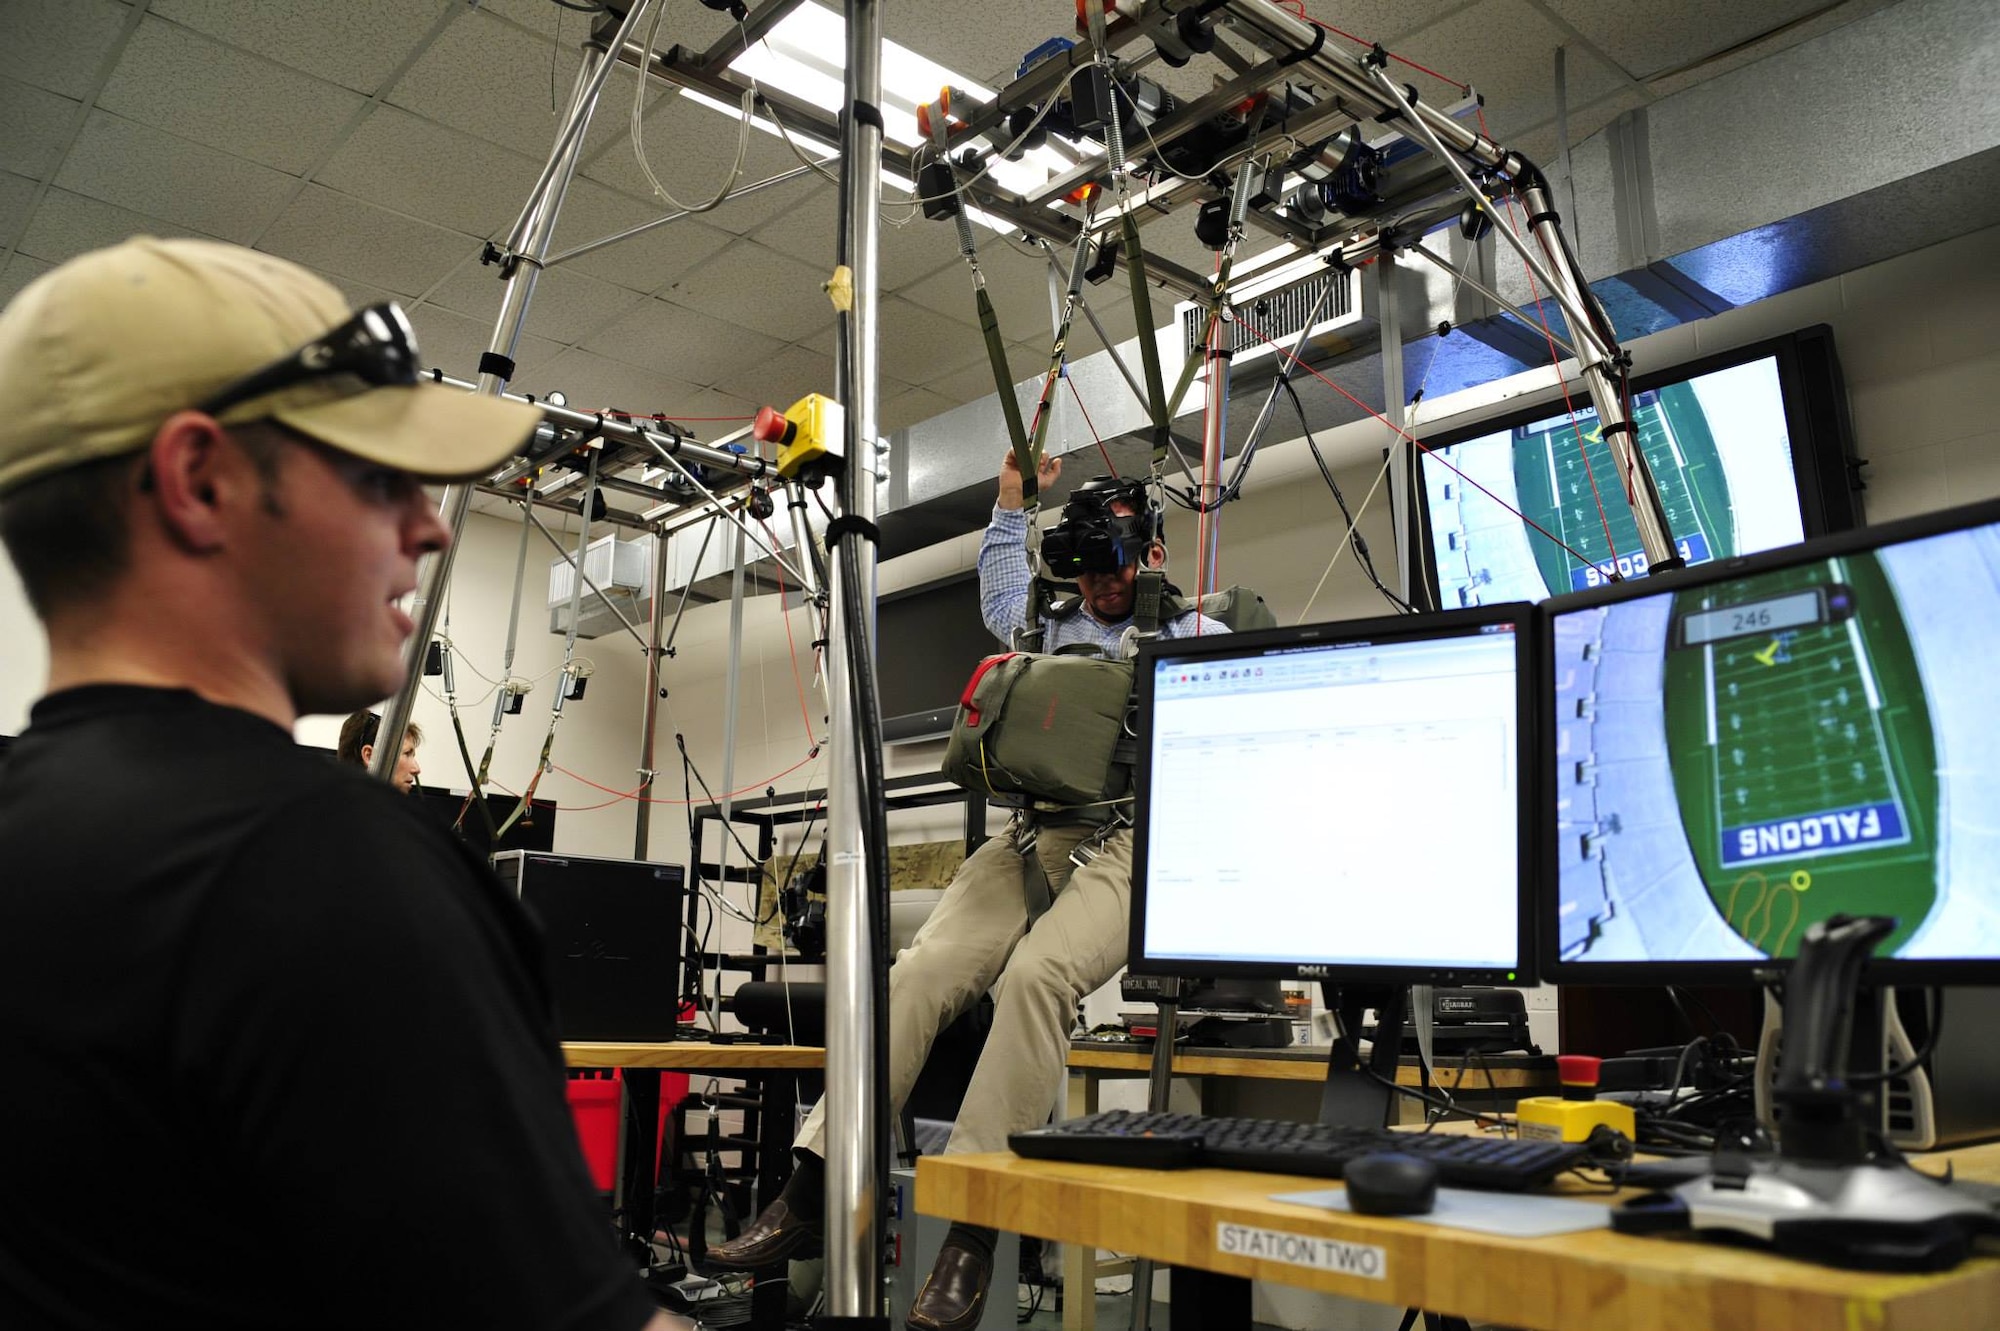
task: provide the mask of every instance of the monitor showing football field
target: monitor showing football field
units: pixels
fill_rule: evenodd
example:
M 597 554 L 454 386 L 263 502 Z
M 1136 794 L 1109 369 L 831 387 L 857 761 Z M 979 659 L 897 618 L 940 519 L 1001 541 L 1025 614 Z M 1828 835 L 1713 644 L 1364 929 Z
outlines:
M 1626 578 L 1646 573 L 1647 562 L 1609 445 L 1587 400 L 1578 400 L 1573 418 L 1568 410 L 1434 449 L 1422 461 L 1428 528 L 1441 605 L 1447 608 L 1509 600 L 1533 600 L 1604 584 L 1613 571 Z M 1804 538 L 1778 361 L 1773 355 L 1632 395 L 1631 412 L 1680 556 L 1691 565 L 1796 543 Z
M 2000 715 L 1987 676 L 2000 642 L 2000 505 L 1820 540 L 1728 567 L 1548 603 L 1544 818 L 1553 850 L 1543 934 L 1550 958 L 1563 979 L 1643 978 L 1606 972 L 1620 967 L 1755 966 L 1794 957 L 1806 928 L 1835 914 L 1887 914 L 1899 921 L 1876 955 L 1926 967 L 2000 965 Z

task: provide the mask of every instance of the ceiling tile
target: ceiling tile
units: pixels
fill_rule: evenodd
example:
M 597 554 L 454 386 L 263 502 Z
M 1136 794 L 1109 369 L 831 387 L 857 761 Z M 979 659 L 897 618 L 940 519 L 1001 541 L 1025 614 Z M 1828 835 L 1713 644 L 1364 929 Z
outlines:
M 1472 84 L 1485 98 L 1484 114 L 1491 132 L 1502 141 L 1513 131 L 1542 123 L 1554 115 L 1554 49 L 1569 37 L 1526 0 L 1486 0 L 1427 27 L 1400 45 L 1398 52 L 1450 78 Z M 1582 105 L 1606 94 L 1624 82 L 1622 75 L 1588 52 L 1571 50 L 1566 62 L 1569 104 Z
M 769 192 L 774 204 L 766 221 L 748 233 L 758 244 L 800 261 L 830 268 L 834 260 L 839 203 L 837 188 L 812 176 L 797 182 L 775 187 Z
M 1361 40 L 1391 44 L 1472 4 L 1475 0 L 1309 0 L 1305 7 L 1312 18 Z M 1329 31 L 1329 40 L 1335 40 L 1340 34 Z M 1346 43 L 1353 49 L 1360 49 L 1357 43 Z
M 616 321 L 646 297 L 563 266 L 542 273 L 534 286 L 525 327 L 537 335 L 569 345 Z M 498 267 L 473 262 L 461 265 L 429 299 L 448 309 L 490 322 L 498 316 L 504 291 Z
M 936 272 L 949 265 L 962 266 L 955 223 L 928 219 L 919 212 L 905 224 L 896 223 L 910 211 L 903 207 L 885 204 L 880 246 L 883 280 L 886 289 L 898 287 Z M 995 233 L 975 227 L 975 244 L 982 261 L 992 248 L 1005 248 L 1008 243 Z
M 59 263 L 86 251 L 113 245 L 135 235 L 210 237 L 205 233 L 56 188 L 50 188 L 43 199 L 20 242 L 20 251 L 51 263 Z
M 250 242 L 278 215 L 298 184 L 294 177 L 99 110 L 92 113 L 54 180 L 57 186 L 239 243 Z
M 545 158 L 554 142 L 561 108 L 567 103 L 580 57 L 574 41 L 559 49 L 551 41 L 479 11 L 462 15 L 438 37 L 388 94 L 387 100 L 416 114 L 517 151 Z M 570 29 L 579 43 L 589 26 L 579 14 Z M 601 99 L 599 114 L 613 110 L 608 95 Z
M 606 329 L 586 339 L 587 349 L 633 364 L 681 382 L 702 385 L 724 381 L 737 366 L 774 353 L 782 344 L 776 339 L 726 321 L 719 320 L 658 300 L 652 300 Z
M 768 405 L 782 410 L 809 393 L 832 394 L 834 364 L 830 356 L 799 345 L 786 345 L 769 354 L 743 359 L 716 382 L 720 390 L 761 406 Z
M 397 299 L 398 294 L 319 269 L 314 269 L 316 273 L 338 289 L 347 302 L 350 309 L 357 309 Z
M 480 359 L 490 344 L 494 321 L 474 319 L 430 304 L 411 309 L 409 317 L 416 333 L 423 368 L 438 368 L 453 376 L 469 380 L 476 378 Z M 516 352 L 517 362 L 546 361 L 560 353 L 559 344 L 524 333 Z
M 937 415 L 959 403 L 927 389 L 910 387 L 894 395 L 884 394 L 879 413 L 881 428 L 886 431 L 903 429 Z
M 1544 0 L 1549 6 L 1633 75 L 1641 79 L 1694 63 L 1710 55 L 1736 47 L 1826 7 L 1824 0 L 1763 0 L 1752 6 L 1725 0 L 1678 0 L 1671 6 L 1604 5 L 1603 0 Z
M 564 264 L 630 290 L 658 294 L 687 271 L 721 251 L 733 237 L 694 218 L 680 218 Z M 662 210 L 590 181 L 574 180 L 558 217 L 551 254 L 620 233 L 664 215 Z
M 75 99 L 87 98 L 98 87 L 99 69 L 115 48 L 131 7 L 115 0 L 8 0 L 0 6 L 0 75 Z
M 970 325 L 957 322 L 891 295 L 881 301 L 880 358 L 882 373 L 902 383 L 923 386 L 940 374 L 951 372 L 984 357 L 984 345 L 978 331 Z
M 738 144 L 738 120 L 681 97 L 662 98 L 645 116 L 642 137 L 648 163 L 656 179 L 683 204 L 704 201 L 713 196 L 731 172 Z M 645 201 L 656 201 L 652 187 L 641 172 L 628 139 L 613 143 L 601 158 L 586 165 L 582 174 Z M 749 134 L 739 184 L 758 181 L 799 165 L 789 149 L 775 137 L 752 128 Z M 768 192 L 727 203 L 700 216 L 705 223 L 742 235 L 771 216 Z M 614 107 L 608 94 L 603 111 L 629 119 L 630 84 Z M 673 206 L 666 201 L 656 200 L 663 210 Z M 796 187 L 780 184 L 775 191 Z
M 207 38 L 150 15 L 141 24 L 95 105 L 129 119 L 299 176 L 331 150 L 366 101 L 357 93 Z
M 572 347 L 562 351 L 547 362 L 524 370 L 515 386 L 538 395 L 559 390 L 565 393 L 572 408 L 581 411 L 619 410 L 637 413 L 666 413 L 684 409 L 702 390 L 656 373 Z
M 0 236 L 9 244 L 19 236 L 31 213 L 39 181 L 0 170 Z
M 751 423 L 759 406 L 764 405 L 716 388 L 703 388 L 690 393 L 677 395 L 673 405 L 663 413 L 688 427 L 694 438 L 702 440 L 713 440 L 738 430 Z
M 15 253 L 0 272 L 0 306 L 9 301 L 24 287 L 36 278 L 52 269 L 54 265 L 21 253 Z
M 79 102 L 52 92 L 9 79 L 0 79 L 0 124 L 6 127 L 0 138 L 0 169 L 40 179 L 49 174 L 67 141 Z
M 490 236 L 509 226 L 520 211 L 540 170 L 540 162 L 387 106 L 378 106 L 317 175 L 319 182 L 368 201 L 472 235 Z
M 148 12 L 351 89 L 373 95 L 408 56 L 454 0 L 342 0 L 336 5 L 317 0 L 154 0 Z
M 975 401 L 995 393 L 995 383 L 986 363 L 982 360 L 977 363 L 927 379 L 923 387 L 944 399 L 953 406 Z
M 572 35 L 580 42 L 587 33 L 595 16 L 566 11 L 548 0 L 471 0 L 481 14 L 504 19 L 549 38 L 555 37 L 559 29 L 566 38 Z
M 834 323 L 835 309 L 822 288 L 828 269 L 810 266 L 743 239 L 681 278 L 666 296 L 677 305 L 723 319 L 783 340 L 795 340 Z
M 260 238 L 257 248 L 407 297 L 422 295 L 477 246 L 469 237 L 388 211 L 319 185 L 309 185 Z
M 1046 262 L 1018 252 L 997 241 L 981 253 L 981 265 L 987 279 L 987 290 L 1002 332 L 1008 339 L 1033 341 L 1049 339 L 1053 331 Z M 916 284 L 901 288 L 898 294 L 933 311 L 976 326 L 977 304 L 970 275 L 964 264 L 952 264 Z

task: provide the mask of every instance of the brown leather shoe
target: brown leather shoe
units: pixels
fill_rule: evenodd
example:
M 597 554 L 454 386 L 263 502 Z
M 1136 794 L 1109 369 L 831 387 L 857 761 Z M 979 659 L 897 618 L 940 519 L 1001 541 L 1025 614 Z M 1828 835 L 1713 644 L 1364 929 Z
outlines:
M 823 1242 L 822 1225 L 817 1217 L 809 1218 L 792 1210 L 782 1193 L 737 1238 L 709 1248 L 706 1260 L 708 1265 L 731 1270 L 758 1270 L 796 1258 L 800 1259 L 819 1256 Z
M 992 1273 L 992 1255 L 972 1250 L 949 1238 L 942 1247 L 933 1269 L 911 1308 L 906 1325 L 916 1331 L 972 1331 L 980 1322 Z

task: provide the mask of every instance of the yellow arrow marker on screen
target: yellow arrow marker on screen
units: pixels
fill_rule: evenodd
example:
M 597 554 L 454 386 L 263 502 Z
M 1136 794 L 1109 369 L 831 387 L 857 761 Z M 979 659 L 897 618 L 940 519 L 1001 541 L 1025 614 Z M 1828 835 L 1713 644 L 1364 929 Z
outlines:
M 1752 654 L 1755 659 L 1765 666 L 1770 667 L 1776 664 L 1776 656 L 1781 646 L 1781 640 L 1775 638 L 1767 649 Z

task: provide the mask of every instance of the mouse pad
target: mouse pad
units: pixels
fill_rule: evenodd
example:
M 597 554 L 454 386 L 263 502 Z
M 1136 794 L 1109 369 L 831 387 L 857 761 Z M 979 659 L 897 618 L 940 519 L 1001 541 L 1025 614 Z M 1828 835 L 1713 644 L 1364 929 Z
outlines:
M 1431 1213 L 1398 1218 L 1505 1236 L 1535 1238 L 1610 1227 L 1610 1206 L 1560 1197 L 1440 1187 Z M 1273 1200 L 1351 1213 L 1344 1188 L 1274 1195 Z

